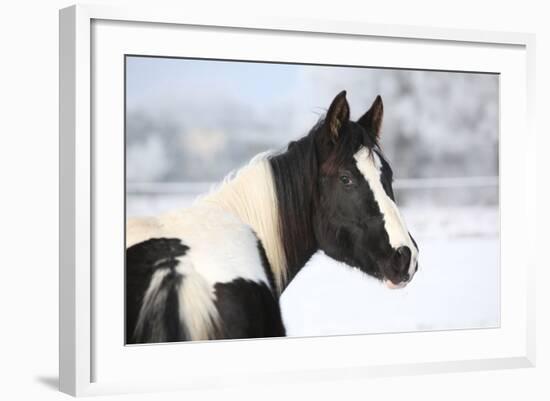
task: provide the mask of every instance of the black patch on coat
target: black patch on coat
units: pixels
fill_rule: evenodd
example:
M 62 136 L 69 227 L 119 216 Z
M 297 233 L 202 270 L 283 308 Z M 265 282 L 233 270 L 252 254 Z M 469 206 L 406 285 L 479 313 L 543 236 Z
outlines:
M 181 326 L 178 318 L 178 307 L 177 290 L 181 284 L 182 277 L 174 271 L 178 263 L 177 257 L 184 256 L 190 248 L 182 243 L 180 239 L 174 238 L 152 238 L 127 248 L 126 253 L 126 343 L 176 341 L 182 336 Z M 143 300 L 154 273 L 161 270 L 168 270 L 167 274 L 162 281 L 160 286 L 156 289 L 150 305 L 143 305 Z M 142 323 L 138 329 L 137 325 L 139 319 Z M 145 315 L 140 318 L 140 312 Z
M 221 338 L 230 339 L 273 337 L 285 336 L 285 330 L 282 320 L 279 304 L 275 296 L 265 283 L 259 283 L 241 278 L 239 278 L 227 283 L 219 283 L 215 285 L 216 304 L 221 320 Z

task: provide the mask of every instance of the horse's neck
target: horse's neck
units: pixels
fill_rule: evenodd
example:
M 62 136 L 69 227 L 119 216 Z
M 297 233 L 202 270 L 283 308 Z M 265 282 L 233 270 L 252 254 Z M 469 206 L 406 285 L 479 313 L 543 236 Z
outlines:
M 288 282 L 287 265 L 284 250 L 279 231 L 279 218 L 275 188 L 269 161 L 264 157 L 247 165 L 237 172 L 234 178 L 225 181 L 217 190 L 203 198 L 203 202 L 212 203 L 234 214 L 242 221 L 253 229 L 261 241 L 266 253 L 273 275 L 274 280 L 278 293 L 282 292 Z
M 288 150 L 280 154 L 272 156 L 269 161 L 272 173 L 277 200 L 281 232 L 280 236 L 287 263 L 288 282 L 290 282 L 318 248 L 314 233 L 312 220 L 317 194 L 318 165 L 314 141 L 314 137 L 310 134 L 289 145 Z

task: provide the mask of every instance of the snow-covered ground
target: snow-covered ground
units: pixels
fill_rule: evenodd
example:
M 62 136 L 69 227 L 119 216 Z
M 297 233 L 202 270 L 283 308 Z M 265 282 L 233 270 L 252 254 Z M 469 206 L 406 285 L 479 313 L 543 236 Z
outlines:
M 419 270 L 409 285 L 405 289 L 391 290 L 378 281 L 329 258 L 321 252 L 314 255 L 285 291 L 281 299 L 284 322 L 289 336 L 304 336 L 373 333 L 497 327 L 499 323 L 499 242 L 497 238 L 461 238 L 440 240 L 432 239 L 418 241 L 421 249 Z
M 410 284 L 404 289 L 390 290 L 378 281 L 329 258 L 321 252 L 314 255 L 281 296 L 281 305 L 288 336 L 304 336 L 436 330 L 498 327 L 500 312 L 499 289 L 499 222 L 497 206 L 459 206 L 451 207 L 419 205 L 401 209 L 409 228 L 420 248 L 419 270 Z M 195 196 L 176 194 L 165 194 L 156 196 L 129 194 L 127 198 L 127 216 L 150 215 L 189 205 Z

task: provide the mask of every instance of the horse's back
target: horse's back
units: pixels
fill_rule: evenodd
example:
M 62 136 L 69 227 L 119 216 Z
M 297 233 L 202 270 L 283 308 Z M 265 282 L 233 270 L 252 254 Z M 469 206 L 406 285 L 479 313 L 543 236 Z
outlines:
M 127 342 L 154 342 L 276 336 L 285 335 L 277 300 L 274 295 L 270 269 L 261 243 L 251 228 L 229 213 L 216 207 L 198 206 L 153 218 L 131 219 L 127 223 Z

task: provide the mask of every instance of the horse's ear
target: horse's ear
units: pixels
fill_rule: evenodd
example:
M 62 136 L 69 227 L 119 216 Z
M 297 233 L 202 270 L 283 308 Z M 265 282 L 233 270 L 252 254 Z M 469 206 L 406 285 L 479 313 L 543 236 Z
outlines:
M 365 130 L 377 140 L 379 139 L 383 117 L 383 104 L 382 99 L 380 95 L 378 95 L 371 106 L 369 110 L 357 121 Z
M 346 97 L 346 91 L 342 90 L 333 100 L 330 106 L 326 115 L 325 121 L 325 125 L 327 129 L 329 135 L 332 142 L 336 143 L 339 137 L 340 130 L 349 120 L 350 112 L 348 103 Z

